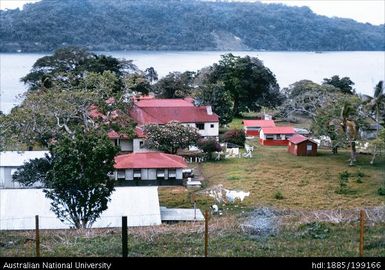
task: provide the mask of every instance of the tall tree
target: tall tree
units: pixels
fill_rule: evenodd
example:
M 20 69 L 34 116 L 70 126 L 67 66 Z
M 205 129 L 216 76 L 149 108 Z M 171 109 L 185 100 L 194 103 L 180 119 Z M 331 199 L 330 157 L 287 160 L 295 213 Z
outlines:
M 108 177 L 108 173 L 113 172 L 114 158 L 118 150 L 107 137 L 96 133 L 77 133 L 74 139 L 67 136 L 65 136 L 51 147 L 50 152 L 50 157 L 34 160 L 22 166 L 14 176 L 14 180 L 26 184 L 31 184 L 31 176 L 39 176 L 34 180 L 39 180 L 44 184 L 46 197 L 51 199 L 51 209 L 61 221 L 72 225 L 76 228 L 89 228 L 100 217 L 101 213 L 107 209 L 111 194 L 114 190 L 114 181 Z
M 188 71 L 182 73 L 178 72 L 172 72 L 158 81 L 154 86 L 154 90 L 158 97 L 165 98 L 183 98 L 191 95 L 193 91 L 194 72 Z
M 224 89 L 224 84 L 220 82 L 219 83 L 202 85 L 196 97 L 199 104 L 212 106 L 212 109 L 219 117 L 220 124 L 223 125 L 227 124 L 231 122 L 233 118 L 233 101 L 229 92 Z
M 274 107 L 282 103 L 282 97 L 274 74 L 267 68 L 263 65 L 262 61 L 257 58 L 247 56 L 243 57 L 235 56 L 231 54 L 222 55 L 219 63 L 212 66 L 206 77 L 206 83 L 216 84 L 221 81 L 224 85 L 224 89 L 230 93 L 234 103 L 233 110 L 233 115 L 239 116 L 241 112 L 252 110 L 253 111 L 258 111 L 262 106 L 269 107 Z
M 383 81 L 379 81 L 377 85 L 375 86 L 374 90 L 373 97 L 367 96 L 365 94 L 364 99 L 365 97 L 364 103 L 366 106 L 372 119 L 374 119 L 376 123 L 376 139 L 373 143 L 373 151 L 372 155 L 373 157 L 370 163 L 373 164 L 378 151 L 377 147 L 381 148 L 383 146 L 381 138 L 379 139 L 380 126 L 385 124 L 385 99 L 384 86 Z
M 137 67 L 129 60 L 119 60 L 114 57 L 94 54 L 83 48 L 75 47 L 67 47 L 56 50 L 52 55 L 41 57 L 35 62 L 30 72 L 20 80 L 29 86 L 29 91 L 37 90 L 42 87 L 46 88 L 50 88 L 57 84 L 61 88 L 70 88 L 79 85 L 87 72 L 92 72 L 100 74 L 106 71 L 110 71 L 116 75 L 118 79 L 115 87 L 115 91 L 119 91 L 123 88 L 123 84 L 121 80 L 122 75 L 137 70 Z
M 354 85 L 354 83 L 349 77 L 345 77 L 341 78 L 337 75 L 335 75 L 330 78 L 324 78 L 323 83 L 323 84 L 327 84 L 332 85 L 337 88 L 341 89 L 342 92 L 346 94 L 354 94 L 355 92 L 352 86 Z
M 281 115 L 286 118 L 291 118 L 291 116 L 295 114 L 299 114 L 304 116 L 309 117 L 314 120 L 317 114 L 317 110 L 330 104 L 341 96 L 343 95 L 339 89 L 331 85 L 326 84 L 324 85 L 320 85 L 309 80 L 303 80 L 296 82 L 288 87 L 283 89 L 286 96 L 286 98 L 282 105 L 279 107 Z

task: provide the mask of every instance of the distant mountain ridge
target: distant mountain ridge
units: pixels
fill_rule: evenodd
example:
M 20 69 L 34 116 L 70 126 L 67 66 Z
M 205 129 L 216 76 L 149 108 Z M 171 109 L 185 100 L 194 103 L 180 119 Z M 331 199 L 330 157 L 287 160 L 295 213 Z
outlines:
M 314 14 L 308 7 L 290 7 L 279 4 L 213 2 L 173 0 L 130 0 L 43 0 L 37 3 L 25 5 L 23 10 L 9 10 L 1 11 L 0 35 L 1 39 L 0 52 L 36 52 L 51 51 L 60 47 L 71 45 L 83 46 L 93 50 L 263 50 L 303 51 L 385 50 L 385 25 L 378 26 L 360 23 L 350 19 L 330 18 Z

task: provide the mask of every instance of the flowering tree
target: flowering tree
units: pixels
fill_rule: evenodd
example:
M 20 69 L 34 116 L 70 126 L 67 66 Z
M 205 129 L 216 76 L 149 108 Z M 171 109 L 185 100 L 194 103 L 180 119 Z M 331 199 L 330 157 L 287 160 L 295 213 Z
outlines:
M 172 121 L 164 125 L 151 124 L 144 126 L 144 131 L 146 135 L 145 146 L 148 148 L 163 151 L 168 153 L 175 154 L 179 148 L 186 148 L 191 145 L 195 145 L 200 137 L 199 133 L 198 133 L 196 128 L 185 126 L 180 123 L 176 121 Z

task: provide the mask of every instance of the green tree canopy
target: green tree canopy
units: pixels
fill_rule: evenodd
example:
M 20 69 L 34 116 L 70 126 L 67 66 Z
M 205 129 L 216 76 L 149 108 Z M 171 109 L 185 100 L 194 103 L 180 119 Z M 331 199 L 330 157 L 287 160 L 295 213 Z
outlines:
M 340 89 L 343 93 L 348 94 L 354 94 L 355 92 L 352 86 L 354 85 L 354 83 L 349 77 L 345 77 L 341 78 L 337 75 L 335 75 L 330 78 L 324 78 L 323 82 L 324 86 L 326 84 L 328 84 Z
M 191 145 L 196 145 L 197 141 L 199 140 L 200 136 L 196 128 L 185 126 L 177 121 L 172 121 L 164 125 L 149 124 L 144 127 L 144 131 L 146 135 L 145 144 L 147 148 L 163 151 L 168 153 L 175 154 L 179 148 L 184 149 Z
M 114 57 L 94 54 L 83 48 L 75 47 L 65 47 L 57 50 L 51 55 L 40 58 L 35 62 L 31 71 L 20 80 L 28 85 L 31 91 L 40 89 L 41 87 L 50 88 L 56 85 L 60 86 L 62 88 L 70 88 L 79 85 L 85 76 L 86 72 L 91 72 L 101 74 L 106 71 L 110 71 L 116 75 L 118 79 L 114 86 L 114 91 L 119 91 L 123 89 L 123 84 L 120 77 L 124 74 L 138 69 L 130 60 L 119 60 Z
M 259 111 L 262 106 L 269 107 L 274 107 L 281 104 L 283 97 L 280 92 L 275 76 L 270 70 L 263 65 L 262 61 L 257 58 L 247 56 L 243 57 L 235 56 L 231 54 L 221 55 L 219 63 L 213 64 L 206 74 L 204 84 L 212 84 L 223 83 L 224 87 L 224 90 L 230 93 L 233 103 L 233 116 L 239 116 L 241 112 L 250 111 Z
M 195 73 L 191 71 L 187 71 L 182 73 L 180 72 L 171 72 L 167 75 L 158 81 L 154 86 L 154 90 L 157 96 L 161 98 L 183 98 L 191 95 L 193 90 L 194 76 Z
M 77 133 L 73 139 L 66 135 L 55 143 L 50 149 L 50 156 L 42 159 L 35 159 L 18 169 L 14 176 L 14 180 L 29 185 L 34 181 L 40 180 L 44 186 L 44 191 L 47 198 L 51 199 L 51 209 L 61 221 L 71 224 L 76 228 L 86 228 L 91 226 L 99 218 L 101 213 L 107 209 L 111 194 L 114 190 L 114 181 L 108 177 L 108 173 L 113 172 L 114 158 L 118 150 L 105 135 L 103 136 L 97 133 L 89 132 L 91 133 Z
M 199 104 L 212 106 L 212 109 L 219 117 L 220 124 L 223 125 L 227 124 L 231 122 L 233 118 L 233 102 L 230 92 L 226 91 L 223 83 L 219 82 L 220 83 L 202 85 L 197 93 L 196 98 Z

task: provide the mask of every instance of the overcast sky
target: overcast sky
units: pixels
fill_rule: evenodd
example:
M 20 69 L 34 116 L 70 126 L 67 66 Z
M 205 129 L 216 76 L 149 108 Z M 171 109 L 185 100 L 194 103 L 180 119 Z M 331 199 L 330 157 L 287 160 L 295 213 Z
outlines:
M 265 3 L 283 3 L 292 6 L 308 6 L 317 14 L 333 17 L 351 18 L 360 22 L 369 23 L 377 25 L 385 23 L 385 0 L 261 0 Z M 0 8 L 3 9 L 21 8 L 25 3 L 36 2 L 39 0 L 0 0 Z M 244 1 L 253 2 L 257 0 L 233 0 L 236 1 Z

